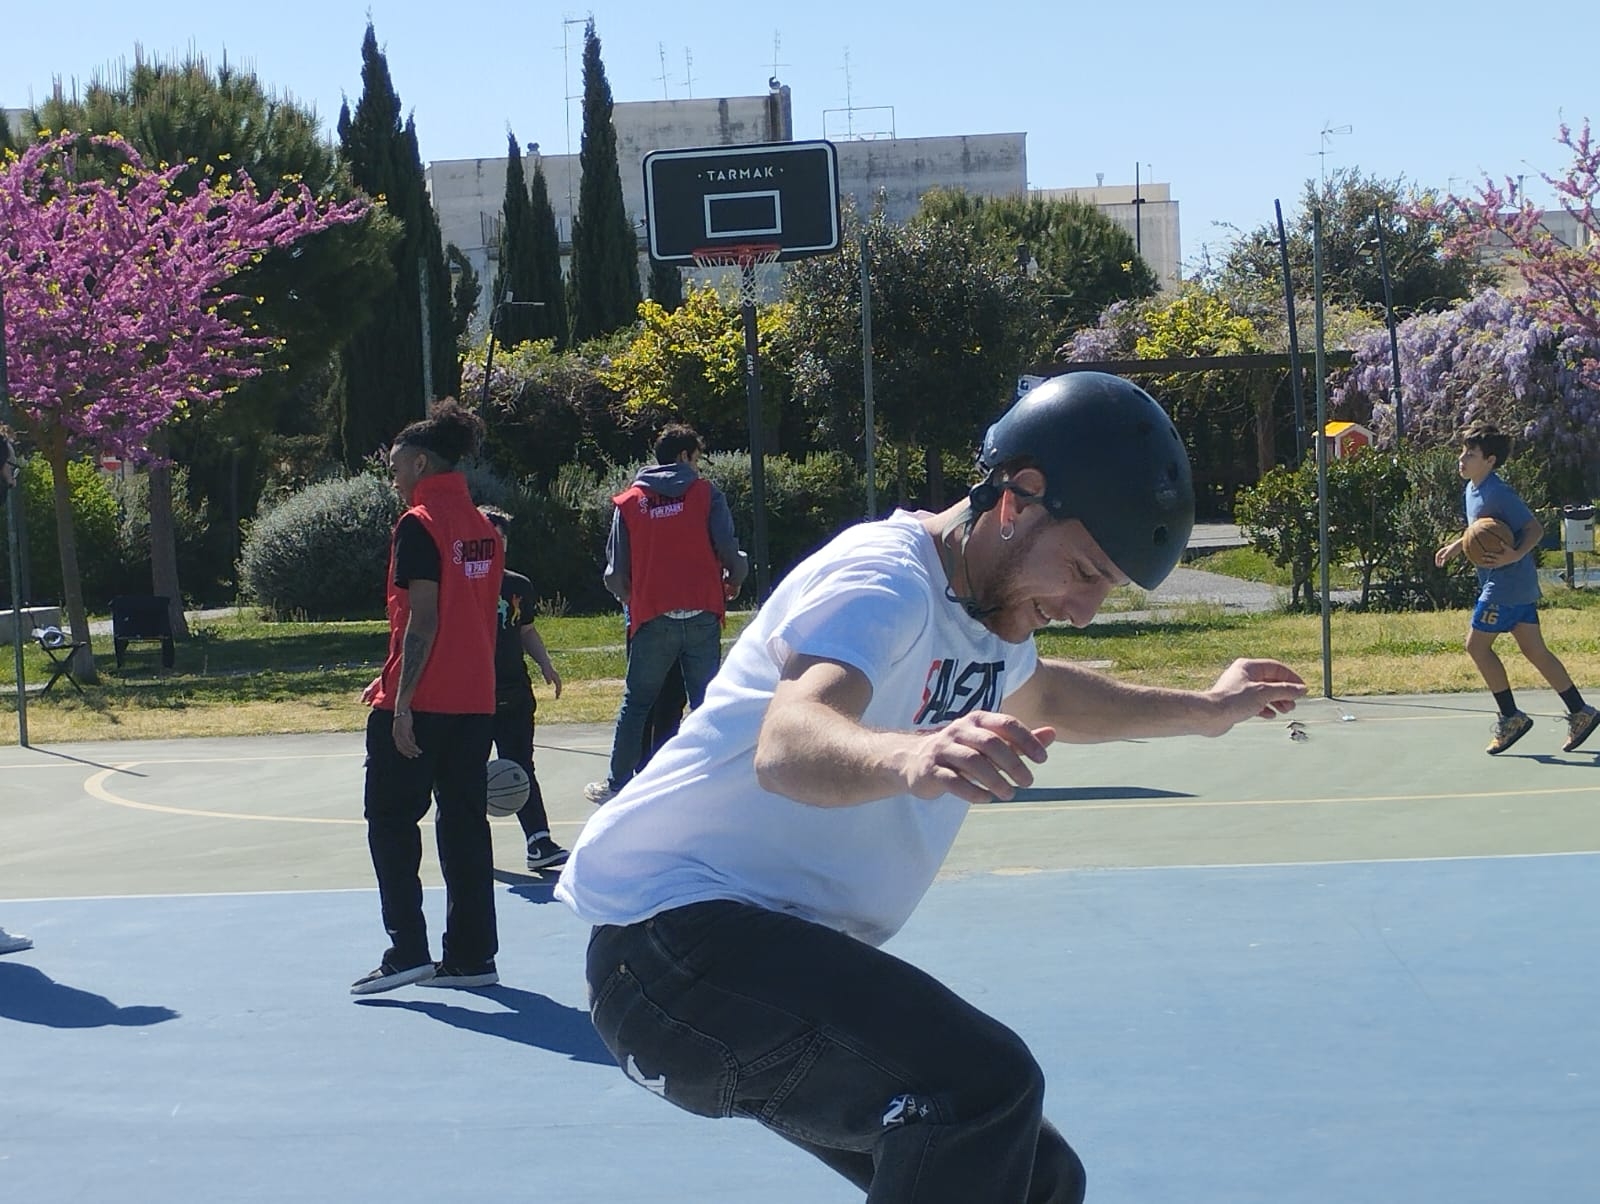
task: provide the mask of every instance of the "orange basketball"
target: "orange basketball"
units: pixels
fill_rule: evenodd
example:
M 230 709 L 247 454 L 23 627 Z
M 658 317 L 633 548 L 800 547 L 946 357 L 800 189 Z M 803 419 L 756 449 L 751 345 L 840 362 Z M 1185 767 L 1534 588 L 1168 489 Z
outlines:
M 1486 556 L 1500 553 L 1513 547 L 1515 542 L 1513 534 L 1508 525 L 1499 519 L 1485 517 L 1475 520 L 1467 528 L 1462 537 L 1463 550 L 1468 560 L 1476 566 L 1485 567 Z

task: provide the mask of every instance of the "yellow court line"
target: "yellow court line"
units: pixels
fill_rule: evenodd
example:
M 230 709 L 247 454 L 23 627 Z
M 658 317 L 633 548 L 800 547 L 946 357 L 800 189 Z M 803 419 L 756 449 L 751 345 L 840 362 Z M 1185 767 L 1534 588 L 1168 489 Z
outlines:
M 1132 800 L 1097 803 L 1045 803 L 1024 802 L 984 804 L 974 807 L 973 812 L 978 814 L 1007 813 L 1023 814 L 1044 811 L 1086 811 L 1317 805 L 1321 804 L 1450 801 L 1475 799 L 1514 798 L 1592 793 L 1600 792 L 1600 787 L 1583 786 L 1577 787 L 1515 790 L 1491 792 L 1468 792 L 1363 796 L 1331 796 L 1294 799 L 1287 798 L 1214 800 L 1198 799 Z
M 299 823 L 345 825 L 365 825 L 365 818 L 339 818 L 269 815 L 182 808 L 134 801 L 112 793 L 105 785 L 106 779 L 115 774 L 146 764 L 166 764 L 186 762 L 131 762 L 91 775 L 84 783 L 85 792 L 102 802 L 127 808 L 180 816 L 281 823 Z

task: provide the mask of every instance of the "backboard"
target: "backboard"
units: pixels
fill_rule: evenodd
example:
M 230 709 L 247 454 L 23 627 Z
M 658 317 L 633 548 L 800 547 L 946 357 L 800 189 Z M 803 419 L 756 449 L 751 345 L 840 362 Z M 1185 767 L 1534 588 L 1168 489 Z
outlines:
M 836 251 L 841 243 L 837 160 L 834 144 L 821 140 L 652 151 L 643 159 L 648 250 L 653 261 L 692 267 L 696 253 L 734 247 L 777 248 L 776 261 L 781 262 Z

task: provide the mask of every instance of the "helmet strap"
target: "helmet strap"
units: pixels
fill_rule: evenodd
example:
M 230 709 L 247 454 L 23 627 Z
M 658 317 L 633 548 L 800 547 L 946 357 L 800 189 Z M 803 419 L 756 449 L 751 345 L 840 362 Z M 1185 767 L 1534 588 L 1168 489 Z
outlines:
M 947 563 L 947 572 L 954 573 L 954 566 L 950 565 L 945 553 L 948 538 L 958 526 L 962 527 L 962 533 L 955 554 L 967 593 L 957 594 L 951 584 L 946 585 L 945 592 L 947 600 L 960 605 L 972 619 L 980 621 L 999 610 L 998 606 L 983 607 L 973 594 L 967 555 L 967 545 L 975 525 L 983 510 L 993 506 L 999 497 L 999 488 L 991 485 L 995 498 L 980 510 L 971 496 L 986 486 L 975 486 L 964 510 L 957 512 L 941 531 L 939 541 L 942 559 Z

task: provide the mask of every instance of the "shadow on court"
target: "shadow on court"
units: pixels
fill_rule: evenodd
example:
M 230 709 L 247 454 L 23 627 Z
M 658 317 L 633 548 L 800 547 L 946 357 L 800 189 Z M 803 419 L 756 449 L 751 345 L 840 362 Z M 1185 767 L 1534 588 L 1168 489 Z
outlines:
M 597 1035 L 586 1010 L 560 1004 L 546 996 L 502 984 L 491 988 L 466 989 L 469 993 L 509 1010 L 482 1011 L 430 999 L 366 998 L 357 1001 L 357 1006 L 376 1009 L 402 1008 L 470 1032 L 512 1041 L 568 1056 L 574 1060 L 613 1067 L 613 1059 Z
M 1517 749 L 1484 757 L 1492 703 L 1474 697 L 1308 701 L 1300 741 L 1276 721 L 1247 724 L 1226 737 L 1058 747 L 1017 803 L 973 809 L 942 878 L 890 948 L 1024 1035 L 1047 1075 L 1046 1111 L 1085 1157 L 1092 1201 L 1145 1204 L 1324 1204 L 1348 1200 L 1451 1204 L 1589 1200 L 1600 1177 L 1600 1051 L 1594 933 L 1600 932 L 1600 754 L 1560 754 L 1560 717 L 1547 710 Z M 19 1101 L 0 1126 L 0 1186 L 16 1200 L 418 1202 L 475 1195 L 537 1194 L 569 1204 L 841 1204 L 861 1198 L 847 1184 L 753 1123 L 689 1118 L 626 1079 L 587 1024 L 583 962 L 588 929 L 552 900 L 552 876 L 523 873 L 517 822 L 496 821 L 501 987 L 461 991 L 412 987 L 358 1002 L 346 992 L 385 944 L 361 828 L 359 736 L 88 746 L 63 757 L 0 748 L 0 922 L 36 937 L 36 949 L 0 960 L 0 1100 Z M 592 811 L 580 794 L 611 732 L 559 728 L 537 757 L 554 831 L 567 845 Z M 429 848 L 425 902 L 436 941 L 445 910 Z
M 107 1026 L 141 1026 L 158 1024 L 178 1018 L 178 1013 L 170 1008 L 155 1006 L 119 1006 L 104 996 L 56 982 L 33 966 L 9 961 L 0 963 L 0 1019 L 65 1029 L 80 1029 Z

